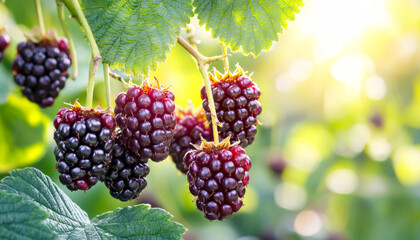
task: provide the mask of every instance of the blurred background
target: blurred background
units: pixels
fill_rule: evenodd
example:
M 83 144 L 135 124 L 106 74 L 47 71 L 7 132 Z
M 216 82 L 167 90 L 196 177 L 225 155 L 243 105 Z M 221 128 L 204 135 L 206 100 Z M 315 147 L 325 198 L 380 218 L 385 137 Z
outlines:
M 164 208 L 174 215 L 174 219 L 189 228 L 185 239 L 295 240 L 299 239 L 354 240 L 420 239 L 420 0 L 312 0 L 306 2 L 301 12 L 271 49 L 257 58 L 236 53 L 229 59 L 232 72 L 237 62 L 250 73 L 263 91 L 261 98 L 263 110 L 255 143 L 247 149 L 253 163 L 243 209 L 232 218 L 221 222 L 208 222 L 197 209 L 188 190 L 186 177 L 178 172 L 170 159 L 158 164 L 150 162 L 151 173 L 148 177 L 148 187 L 138 200 L 124 203 L 112 198 L 104 185 L 99 184 L 87 192 L 71 192 L 59 185 L 91 217 L 123 206 L 145 203 Z M 77 49 L 80 73 L 76 81 L 69 80 L 52 108 L 42 109 L 23 98 L 12 79 L 11 67 L 17 43 L 24 40 L 24 34 L 37 24 L 34 1 L 13 0 L 0 5 L 0 26 L 5 26 L 13 41 L 0 65 L 0 177 L 7 176 L 10 170 L 31 166 L 38 168 L 58 183 L 58 173 L 54 171 L 55 167 L 52 119 L 65 102 L 85 101 L 88 70 L 89 48 L 75 20 L 68 20 Z M 176 44 L 166 62 L 150 75 L 158 77 L 163 84 L 171 84 L 178 105 L 186 106 L 189 99 L 199 106 L 201 78 L 193 60 L 184 49 Z M 221 54 L 221 46 L 193 19 L 200 50 L 206 56 Z M 55 27 L 61 36 L 54 0 L 42 0 L 47 28 Z M 102 72 L 96 74 L 95 102 L 106 103 Z M 118 81 L 112 80 L 113 97 L 125 89 Z M 222 72 L 222 62 L 212 65 Z

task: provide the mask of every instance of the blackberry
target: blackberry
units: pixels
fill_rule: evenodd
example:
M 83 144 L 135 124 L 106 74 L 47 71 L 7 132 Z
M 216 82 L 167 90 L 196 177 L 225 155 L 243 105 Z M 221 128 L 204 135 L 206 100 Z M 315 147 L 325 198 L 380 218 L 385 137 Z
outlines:
M 10 38 L 7 34 L 3 33 L 2 32 L 4 31 L 0 31 L 0 61 L 2 61 L 5 49 L 9 46 L 10 42 Z
M 172 159 L 176 165 L 177 169 L 186 174 L 188 170 L 183 160 L 186 153 L 195 148 L 190 144 L 200 145 L 201 141 L 201 137 L 209 141 L 212 137 L 209 126 L 206 121 L 203 109 L 201 108 L 194 109 L 194 107 L 191 102 L 190 105 L 184 110 L 178 108 L 176 112 L 177 124 L 175 129 L 174 136 L 172 143 L 170 146 L 170 155 Z
M 29 41 L 19 43 L 17 47 L 17 53 L 12 66 L 15 83 L 20 86 L 23 95 L 27 97 L 31 101 L 36 103 L 42 107 L 47 107 L 51 106 L 61 90 L 64 88 L 66 81 L 69 75 L 68 70 L 71 64 L 71 58 L 69 54 L 67 41 L 64 37 L 60 40 L 54 40 L 54 38 L 45 38 L 38 42 Z
M 149 172 L 149 168 L 147 164 L 147 160 L 143 160 L 124 146 L 121 133 L 119 133 L 113 151 L 113 156 L 111 165 L 105 178 L 105 184 L 109 189 L 111 196 L 122 201 L 125 201 L 137 198 L 143 189 L 147 186 L 147 182 L 145 178 Z
M 158 82 L 151 84 L 145 80 L 141 86 L 130 84 L 126 93 L 120 93 L 115 101 L 116 103 L 115 111 L 117 123 L 122 132 L 122 137 L 127 144 L 128 149 L 140 156 L 141 160 L 151 159 L 157 162 L 166 159 L 169 154 L 169 147 L 173 137 L 176 124 L 174 97 L 173 93 L 166 89 L 161 89 Z
M 77 100 L 71 109 L 65 108 L 60 109 L 54 119 L 54 125 L 55 129 L 54 136 L 57 146 L 54 151 L 57 162 L 56 168 L 60 174 L 59 178 L 61 183 L 67 186 L 70 191 L 81 190 L 86 191 L 96 184 L 98 180 L 103 181 L 110 165 L 112 157 L 112 151 L 114 144 L 113 133 L 116 127 L 114 116 L 111 114 L 99 109 L 88 109 L 82 108 Z
M 199 149 L 188 152 L 185 156 L 185 161 L 189 168 L 187 175 L 190 192 L 195 196 L 197 196 L 196 205 L 199 210 L 204 212 L 205 217 L 210 220 L 222 220 L 236 212 L 241 208 L 243 204 L 242 199 L 245 193 L 245 188 L 249 182 L 249 177 L 248 172 L 251 167 L 251 162 L 244 149 L 240 146 L 230 145 L 230 139 L 229 137 L 217 145 L 212 142 L 203 141 Z
M 253 82 L 250 77 L 246 76 L 241 68 L 239 66 L 233 74 L 229 72 L 222 76 L 219 72 L 215 72 L 215 76 L 209 74 L 213 96 L 215 104 L 216 114 L 218 119 L 221 124 L 219 128 L 219 135 L 223 138 L 231 137 L 232 142 L 240 141 L 241 147 L 246 147 L 252 143 L 257 132 L 256 126 L 258 122 L 257 117 L 262 111 L 262 107 L 258 100 L 261 94 L 261 92 L 256 83 Z M 207 119 L 211 123 L 211 116 L 205 88 L 204 85 L 201 90 L 201 97 L 203 100 L 203 107 L 206 112 Z

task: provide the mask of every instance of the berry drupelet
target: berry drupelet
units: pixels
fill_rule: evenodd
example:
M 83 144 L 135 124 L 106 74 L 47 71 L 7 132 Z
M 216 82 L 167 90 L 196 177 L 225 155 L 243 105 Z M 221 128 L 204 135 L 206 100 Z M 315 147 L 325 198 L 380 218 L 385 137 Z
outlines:
M 164 88 L 160 88 L 159 83 L 150 84 L 147 80 L 140 86 L 129 84 L 127 92 L 119 94 L 115 101 L 116 103 L 115 111 L 117 123 L 122 132 L 123 141 L 127 143 L 127 148 L 139 156 L 143 160 L 150 159 L 157 162 L 164 160 L 169 154 L 169 147 L 173 137 L 176 124 L 176 118 L 174 112 L 175 108 L 174 99 L 174 94 L 170 91 Z
M 114 144 L 113 134 L 116 126 L 114 116 L 100 109 L 85 109 L 76 101 L 71 109 L 65 108 L 60 109 L 54 119 L 54 125 L 55 129 L 54 136 L 57 146 L 54 151 L 57 162 L 56 168 L 60 174 L 59 179 L 62 184 L 66 185 L 69 190 L 73 191 L 78 190 L 82 190 L 86 191 L 96 184 L 98 180 L 103 181 L 110 165 L 112 156 L 112 151 Z
M 109 189 L 111 196 L 122 201 L 126 201 L 137 198 L 142 191 L 147 186 L 147 182 L 145 178 L 149 173 L 149 168 L 147 164 L 147 160 L 143 160 L 138 156 L 127 149 L 122 141 L 122 136 L 120 132 L 116 139 L 116 143 L 113 150 L 113 155 L 111 165 L 105 178 L 105 184 Z
M 42 107 L 47 107 L 51 106 L 61 90 L 64 88 L 66 81 L 69 75 L 68 70 L 71 64 L 71 58 L 69 54 L 67 40 L 64 38 L 58 40 L 46 37 L 38 42 L 29 41 L 19 43 L 17 49 L 17 53 L 12 66 L 15 83 L 21 87 L 22 94 L 28 98 L 31 101 L 36 103 Z
M 261 94 L 260 90 L 257 86 L 251 79 L 245 75 L 242 69 L 239 66 L 233 74 L 229 72 L 222 76 L 219 72 L 215 71 L 215 76 L 209 74 L 216 112 L 217 117 L 222 126 L 218 128 L 219 134 L 222 138 L 231 137 L 232 142 L 239 141 L 241 146 L 245 148 L 252 143 L 257 132 L 256 126 L 258 122 L 257 117 L 262 111 L 262 107 L 258 100 Z M 201 90 L 201 96 L 208 121 L 211 122 L 211 114 L 204 85 Z
M 186 153 L 191 150 L 194 150 L 194 148 L 191 144 L 197 145 L 201 145 L 201 137 L 209 141 L 212 137 L 209 126 L 207 124 L 204 110 L 200 106 L 200 108 L 195 109 L 191 102 L 190 105 L 185 109 L 176 108 L 176 112 L 177 124 L 175 129 L 174 136 L 172 143 L 170 147 L 170 155 L 172 159 L 176 165 L 177 169 L 183 173 L 187 173 L 188 169 L 183 160 Z
M 0 61 L 2 61 L 5 49 L 9 46 L 10 42 L 10 37 L 6 34 L 2 32 L 4 31 L 0 31 Z
M 203 141 L 199 149 L 188 152 L 185 156 L 185 161 L 189 168 L 187 175 L 190 192 L 195 196 L 197 196 L 196 205 L 199 210 L 204 212 L 205 217 L 210 220 L 222 220 L 236 212 L 241 208 L 243 204 L 242 199 L 245 193 L 245 188 L 249 182 L 249 177 L 248 172 L 251 167 L 251 162 L 244 149 L 236 144 L 230 145 L 229 137 L 222 142 L 216 145 L 215 143 Z

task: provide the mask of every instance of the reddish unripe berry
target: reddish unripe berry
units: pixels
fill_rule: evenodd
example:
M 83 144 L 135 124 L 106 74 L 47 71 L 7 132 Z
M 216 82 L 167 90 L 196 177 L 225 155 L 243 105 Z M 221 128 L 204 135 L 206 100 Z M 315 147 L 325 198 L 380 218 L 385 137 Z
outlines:
M 196 205 L 199 210 L 204 212 L 204 216 L 210 220 L 222 220 L 236 212 L 240 209 L 243 204 L 241 199 L 245 193 L 245 188 L 249 182 L 249 176 L 248 172 L 251 165 L 249 159 L 242 148 L 238 146 L 232 147 L 228 147 L 221 145 L 211 148 L 206 148 L 206 141 L 202 150 L 192 150 L 185 155 L 184 161 L 190 163 L 187 177 L 191 194 L 197 196 Z M 241 166 L 235 163 L 235 159 L 241 159 Z

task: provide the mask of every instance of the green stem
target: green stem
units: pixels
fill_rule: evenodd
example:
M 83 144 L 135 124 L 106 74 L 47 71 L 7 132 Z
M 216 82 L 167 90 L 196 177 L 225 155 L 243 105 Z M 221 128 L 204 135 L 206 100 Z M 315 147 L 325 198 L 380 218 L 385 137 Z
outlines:
M 204 83 L 206 90 L 207 97 L 209 104 L 210 111 L 212 116 L 212 124 L 214 141 L 217 145 L 219 143 L 219 139 L 217 127 L 218 123 L 215 107 L 214 100 L 212 94 L 211 86 L 207 70 L 209 66 L 212 62 L 224 59 L 231 55 L 226 55 L 210 57 L 205 57 L 194 48 L 185 41 L 182 37 L 178 37 L 177 40 L 180 45 L 185 49 L 196 59 L 198 67 Z
M 80 3 L 76 0 L 71 0 L 72 6 L 77 15 L 78 16 L 76 16 L 85 32 L 87 38 L 92 49 L 92 54 L 95 65 L 95 69 L 97 69 L 98 62 L 101 60 L 100 53 L 99 49 L 97 45 L 94 37 L 90 27 L 79 4 Z
M 212 125 L 214 142 L 216 144 L 220 143 L 219 142 L 219 137 L 218 133 L 217 122 L 218 122 L 216 113 L 214 101 L 212 93 L 211 86 L 207 70 L 208 70 L 208 64 L 198 63 L 199 70 L 203 80 L 205 86 L 207 97 L 209 104 L 210 110 L 212 117 Z
M 224 58 L 224 68 L 226 74 L 229 70 L 229 62 L 228 58 Z M 227 48 L 222 42 L 221 46 L 222 44 L 223 55 L 227 55 Z
M 104 80 L 105 82 L 106 98 L 107 107 L 110 108 L 112 108 L 111 93 L 110 80 L 110 76 L 109 65 L 107 64 L 103 64 Z
M 77 56 L 73 40 L 72 41 L 71 35 L 68 29 L 67 22 L 66 24 L 65 18 L 63 4 L 60 0 L 56 0 L 57 5 L 57 9 L 59 18 L 64 34 L 68 41 L 69 45 L 69 50 L 71 55 L 72 61 L 72 70 L 71 79 L 76 80 L 78 73 L 78 67 Z
M 45 34 L 45 28 L 43 18 L 42 9 L 41 5 L 40 0 L 35 0 L 37 14 L 39 29 L 40 27 L 41 35 L 44 36 Z
M 95 65 L 94 61 L 93 56 L 91 56 L 89 64 L 89 74 L 87 91 L 86 104 L 86 108 L 92 108 L 94 88 L 95 82 L 94 80 L 95 76 Z

